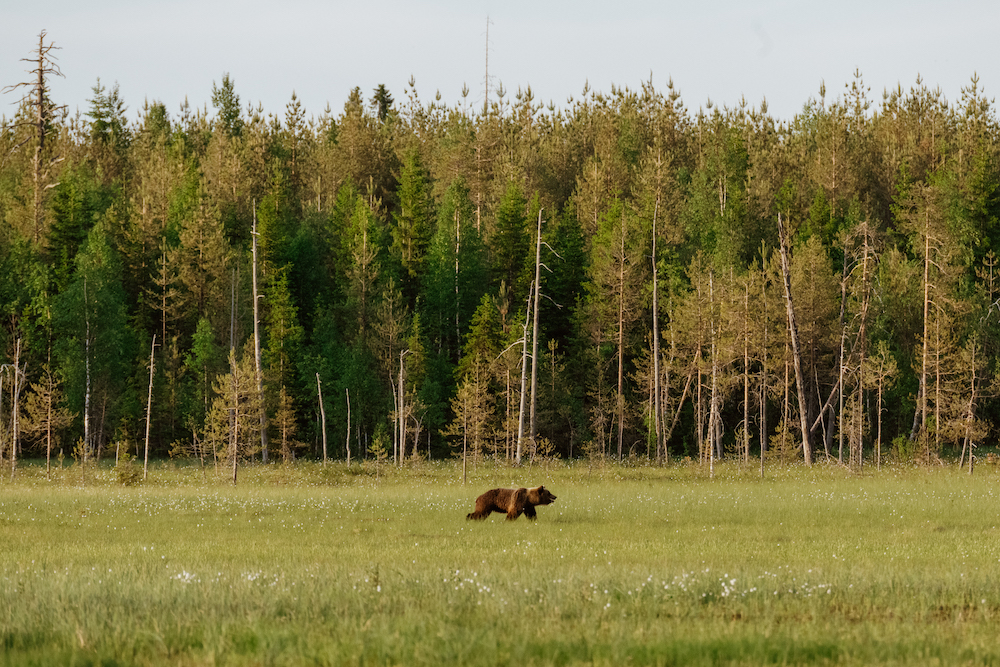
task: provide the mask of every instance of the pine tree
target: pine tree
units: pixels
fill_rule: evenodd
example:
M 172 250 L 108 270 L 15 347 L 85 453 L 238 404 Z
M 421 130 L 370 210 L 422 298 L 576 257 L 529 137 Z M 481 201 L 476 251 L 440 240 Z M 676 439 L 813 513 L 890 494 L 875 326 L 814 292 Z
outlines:
M 377 118 L 379 122 L 384 123 L 389 119 L 389 115 L 393 111 L 392 107 L 394 100 L 384 84 L 379 84 L 375 90 L 372 100 L 372 105 L 375 109 Z
M 126 115 L 127 108 L 120 96 L 117 82 L 110 91 L 103 87 L 99 79 L 92 89 L 93 97 L 90 101 L 90 108 L 86 115 L 90 118 L 90 143 L 96 154 L 94 158 L 101 167 L 99 170 L 107 181 L 114 181 L 122 175 L 126 162 L 126 153 L 132 138 Z
M 62 431 L 71 425 L 76 416 L 62 405 L 63 400 L 62 381 L 46 366 L 39 382 L 31 384 L 24 402 L 24 422 L 21 428 L 25 435 L 43 443 L 46 457 L 46 479 L 50 476 L 51 453 L 61 442 Z
M 888 343 L 884 340 L 877 343 L 874 354 L 866 357 L 863 370 L 865 382 L 865 386 L 876 391 L 876 423 L 875 458 L 877 470 L 881 468 L 882 454 L 882 431 L 884 398 L 885 392 L 893 385 L 898 373 L 898 368 L 896 360 L 889 347 Z
M 433 232 L 433 214 L 426 174 L 417 151 L 412 149 L 405 154 L 399 178 L 399 185 L 396 192 L 399 203 L 399 212 L 393 214 L 394 224 L 392 231 L 393 239 L 393 251 L 403 268 L 403 288 L 410 304 L 414 301 L 425 272 L 425 257 Z
M 497 208 L 493 234 L 487 238 L 491 253 L 491 263 L 494 272 L 493 285 L 505 284 L 511 289 L 514 302 L 520 303 L 527 291 L 530 280 L 528 270 L 529 237 L 527 231 L 527 202 L 516 182 L 510 181 Z
M 455 417 L 448 431 L 451 436 L 461 436 L 463 442 L 471 445 L 474 460 L 478 460 L 485 450 L 495 427 L 495 374 L 497 359 L 500 353 L 497 343 L 501 338 L 499 315 L 493 299 L 484 294 L 472 319 L 456 374 L 459 382 L 457 395 L 451 404 Z
M 357 339 L 364 343 L 368 343 L 378 295 L 376 287 L 381 271 L 381 263 L 379 257 L 381 251 L 380 232 L 375 216 L 362 198 L 358 197 L 350 221 L 350 233 L 349 250 L 351 262 L 347 270 L 348 287 L 347 300 L 350 312 L 354 315 L 353 320 L 358 324 Z
M 262 398 L 257 389 L 252 348 L 248 346 L 237 359 L 236 350 L 229 350 L 229 372 L 218 376 L 213 386 L 215 397 L 205 423 L 204 438 L 206 445 L 214 451 L 217 467 L 220 462 L 231 470 L 233 483 L 237 483 L 239 461 L 245 458 L 253 458 L 260 449 L 259 431 L 260 413 L 263 409 Z
M 429 331 L 432 345 L 441 356 L 452 364 L 457 363 L 461 348 L 461 335 L 466 331 L 473 313 L 486 289 L 486 275 L 487 269 L 482 241 L 474 225 L 474 212 L 468 189 L 462 181 L 455 181 L 448 189 L 439 208 L 436 229 L 427 254 L 427 277 L 422 301 L 426 315 L 425 325 Z
M 399 161 L 392 146 L 393 129 L 391 123 L 382 124 L 366 111 L 360 89 L 356 88 L 351 91 L 343 111 L 336 124 L 336 141 L 333 162 L 339 177 L 352 183 L 367 195 L 371 206 L 377 201 L 383 206 L 392 207 L 395 200 L 396 183 L 393 174 L 399 172 Z
M 617 457 L 622 458 L 627 414 L 625 388 L 627 352 L 631 347 L 632 326 L 639 314 L 639 286 L 643 281 L 647 264 L 644 258 L 645 242 L 637 220 L 621 201 L 616 199 L 601 217 L 598 235 L 592 244 L 591 280 L 588 286 L 590 306 L 593 310 L 592 318 L 602 329 L 601 339 L 613 343 L 615 351 L 616 386 L 614 415 L 617 428 Z
M 191 400 L 185 410 L 185 420 L 195 432 L 203 425 L 214 398 L 213 389 L 213 380 L 220 372 L 223 359 L 222 351 L 216 341 L 211 323 L 207 318 L 203 317 L 198 320 L 197 328 L 193 336 L 190 350 L 184 359 L 184 367 L 189 377 L 192 388 L 189 394 Z
M 219 129 L 231 138 L 238 137 L 243 133 L 244 121 L 241 115 L 240 98 L 235 92 L 234 84 L 228 73 L 223 73 L 221 84 L 217 86 L 213 81 L 212 103 L 217 112 L 217 122 Z
M 933 397 L 940 393 L 939 359 L 948 354 L 953 344 L 948 328 L 952 321 L 948 309 L 955 304 L 950 298 L 950 283 L 954 280 L 953 257 L 957 247 L 947 228 L 941 207 L 940 190 L 935 186 L 916 183 L 901 194 L 901 201 L 897 209 L 897 215 L 901 220 L 901 227 L 910 234 L 912 247 L 922 263 L 923 320 L 917 364 L 919 380 L 919 396 L 911 439 L 922 442 L 925 461 L 937 454 L 937 437 L 932 437 L 931 409 L 938 405 Z M 940 420 L 933 423 L 935 429 L 940 429 Z M 942 340 L 942 328 L 946 334 Z
M 178 279 L 183 289 L 180 294 L 180 303 L 184 312 L 189 313 L 188 327 L 202 318 L 207 318 L 216 332 L 223 332 L 229 328 L 231 267 L 231 250 L 223 235 L 223 228 L 218 209 L 213 204 L 203 186 L 199 185 L 195 207 L 180 220 L 179 245 L 169 253 L 174 255 L 168 261 L 177 267 Z

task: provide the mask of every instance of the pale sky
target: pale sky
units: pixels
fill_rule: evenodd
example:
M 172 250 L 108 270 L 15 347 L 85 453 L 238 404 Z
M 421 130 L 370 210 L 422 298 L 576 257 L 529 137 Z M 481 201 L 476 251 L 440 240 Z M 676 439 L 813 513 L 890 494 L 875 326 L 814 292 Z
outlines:
M 743 98 L 754 108 L 766 97 L 771 115 L 789 121 L 825 81 L 828 100 L 838 97 L 859 69 L 875 103 L 886 88 L 911 88 L 919 74 L 930 88 L 938 87 L 954 103 L 975 72 L 989 99 L 1000 91 L 1000 48 L 995 34 L 1000 23 L 1000 4 L 983 0 L 913 1 L 843 0 L 836 2 L 707 0 L 679 2 L 644 0 L 595 1 L 385 0 L 371 2 L 214 0 L 50 0 L 35 2 L 5 0 L 0 43 L 0 87 L 28 79 L 22 58 L 30 56 L 42 28 L 60 50 L 55 52 L 65 78 L 52 80 L 52 96 L 57 103 L 85 112 L 97 78 L 108 88 L 117 83 L 133 120 L 146 99 L 163 101 L 173 118 L 186 96 L 192 107 L 210 107 L 211 87 L 228 71 L 244 109 L 249 101 L 282 116 L 294 90 L 309 116 L 319 116 L 327 105 L 338 115 L 352 88 L 359 85 L 367 101 L 377 85 L 384 82 L 400 107 L 411 75 L 423 102 L 431 101 L 439 90 L 448 105 L 460 104 L 463 83 L 470 89 L 469 101 L 482 104 L 489 18 L 489 72 L 494 88 L 502 83 L 511 100 L 519 87 L 531 86 L 537 100 L 563 105 L 589 82 L 593 89 L 609 93 L 612 85 L 638 89 L 649 79 L 662 92 L 671 77 L 690 111 L 709 101 L 732 107 Z M 0 115 L 12 116 L 18 93 L 0 95 Z

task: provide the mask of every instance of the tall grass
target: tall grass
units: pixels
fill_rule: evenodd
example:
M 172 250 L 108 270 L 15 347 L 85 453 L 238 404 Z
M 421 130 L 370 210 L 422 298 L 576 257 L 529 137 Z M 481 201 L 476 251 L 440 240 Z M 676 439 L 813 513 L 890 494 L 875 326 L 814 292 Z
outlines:
M 895 469 L 859 476 L 828 466 L 779 468 L 761 480 L 755 471 L 724 464 L 710 480 L 699 467 L 553 465 L 520 469 L 480 465 L 463 487 L 460 466 L 422 463 L 383 471 L 307 464 L 248 468 L 236 487 L 199 468 L 166 465 L 153 469 L 145 486 L 120 487 L 114 470 L 58 470 L 52 481 L 31 465 L 0 485 L 0 664 L 362 664 L 561 665 L 588 664 L 997 664 L 1000 660 L 996 639 L 1000 608 L 1000 526 L 996 470 L 983 466 L 974 477 L 944 469 Z M 559 497 L 554 505 L 538 509 L 539 520 L 466 522 L 476 495 L 491 486 L 547 484 Z

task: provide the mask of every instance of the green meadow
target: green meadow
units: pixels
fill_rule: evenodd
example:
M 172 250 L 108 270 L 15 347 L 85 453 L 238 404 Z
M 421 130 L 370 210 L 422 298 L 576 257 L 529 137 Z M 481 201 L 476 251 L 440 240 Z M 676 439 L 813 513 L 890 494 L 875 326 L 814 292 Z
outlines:
M 983 464 L 973 477 L 952 468 L 893 467 L 854 473 L 833 465 L 775 467 L 764 472 L 721 463 L 712 479 L 700 466 L 554 464 L 517 468 L 487 465 L 471 468 L 465 485 L 460 464 L 422 462 L 399 469 L 306 464 L 245 468 L 236 487 L 210 470 L 159 463 L 144 484 L 121 487 L 116 470 L 61 468 L 47 481 L 43 466 L 24 464 L 0 483 L 0 665 L 523 665 L 1000 664 L 1000 471 Z M 475 497 L 489 487 L 543 484 L 559 496 L 554 505 L 538 508 L 538 520 L 467 522 Z

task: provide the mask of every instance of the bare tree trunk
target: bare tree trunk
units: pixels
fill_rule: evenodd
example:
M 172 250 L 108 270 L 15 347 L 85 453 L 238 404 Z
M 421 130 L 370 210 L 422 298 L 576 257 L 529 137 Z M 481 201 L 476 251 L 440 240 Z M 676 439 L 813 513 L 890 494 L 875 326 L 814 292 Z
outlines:
M 46 399 L 46 480 L 50 479 L 50 467 L 52 443 L 52 432 L 53 428 L 54 410 L 53 402 L 54 384 L 51 372 L 48 366 L 46 368 L 46 380 L 47 384 Z
M 463 481 L 463 485 L 467 485 L 467 467 L 468 423 L 468 400 L 466 395 L 464 402 L 465 404 L 463 412 L 463 446 L 462 461 Z
M 91 339 L 90 332 L 89 306 L 87 296 L 87 280 L 85 276 L 84 281 L 85 323 L 86 325 L 85 340 L 85 352 L 86 382 L 84 408 L 84 441 L 83 450 L 84 464 L 86 463 L 87 455 L 91 444 L 90 421 L 91 387 L 90 346 Z
M 705 431 L 703 422 L 704 414 L 702 395 L 703 382 L 702 381 L 702 356 L 700 346 L 696 354 L 696 369 L 697 377 L 695 418 L 697 430 L 697 441 L 699 453 L 699 463 L 705 463 L 705 446 L 704 439 Z
M 935 453 L 940 453 L 940 447 L 941 419 L 940 411 L 941 405 L 941 358 L 940 360 L 941 351 L 940 317 L 936 317 L 934 325 L 935 333 L 934 367 L 935 377 L 935 403 L 934 407 L 935 423 L 934 439 L 935 447 Z
M 351 461 L 350 436 L 351 434 L 351 410 L 349 392 L 349 388 L 345 387 L 347 407 L 347 434 L 345 446 L 346 450 L 347 464 L 349 468 Z M 325 442 L 325 412 L 323 413 L 324 427 L 324 440 Z M 324 453 L 326 447 L 324 442 Z
M 864 389 L 862 371 L 863 373 L 864 355 L 862 351 L 862 356 L 860 360 L 859 371 L 858 393 L 857 406 L 857 463 L 859 471 L 863 466 L 863 445 L 864 423 Z
M 321 419 L 321 427 L 323 450 L 323 466 L 325 467 L 327 463 L 327 438 L 326 427 L 325 406 L 324 408 L 321 386 L 321 380 L 318 371 L 316 375 L 318 395 L 318 401 Z M 348 465 L 349 463 L 349 452 L 350 424 L 348 421 Z
M 626 219 L 623 211 L 621 223 L 621 261 L 619 267 L 619 302 L 618 325 L 618 369 L 616 403 L 616 408 L 618 423 L 618 460 L 621 461 L 623 457 L 624 419 L 624 396 L 623 392 L 624 380 L 624 325 L 625 283 L 624 277 L 625 269 L 625 255 Z
M 715 320 L 714 287 L 714 271 L 709 270 L 709 296 L 710 318 L 711 350 L 711 360 L 712 364 L 711 381 L 710 413 L 708 422 L 709 432 L 709 463 L 710 477 L 714 477 L 714 462 L 720 445 L 717 441 L 718 431 L 719 404 L 718 397 L 718 361 Z
M 527 319 L 523 325 L 522 348 L 522 353 L 519 406 L 518 423 L 518 428 L 515 459 L 515 465 L 520 465 L 523 452 L 524 426 L 526 391 L 526 384 L 528 353 L 527 350 L 528 324 Z M 537 285 L 533 285 L 529 291 L 528 304 L 530 309 L 533 290 L 537 289 Z
M 669 325 L 670 339 L 670 364 L 664 369 L 660 392 L 661 428 L 662 436 L 661 436 L 663 455 L 662 462 L 670 462 L 669 444 L 676 422 L 672 423 L 669 429 L 666 428 L 666 412 L 668 408 L 668 398 L 672 379 L 671 366 L 677 359 L 677 348 L 676 333 L 673 320 L 674 310 L 672 296 L 668 305 L 668 311 L 670 315 Z M 689 376 L 678 405 L 682 405 L 689 389 L 690 376 Z
M 785 289 L 786 305 L 789 328 L 792 344 L 792 349 L 799 404 L 801 434 L 804 459 L 806 465 L 812 465 L 812 455 L 808 424 L 808 406 L 805 394 L 805 384 L 802 369 L 799 339 L 791 290 L 790 267 L 785 229 L 779 212 L 778 219 L 780 248 L 783 279 Z
M 231 302 L 230 325 L 230 361 L 231 373 L 235 373 L 235 367 L 232 360 L 235 354 L 235 340 L 238 302 L 236 295 L 239 276 L 238 267 L 233 270 L 231 282 Z M 229 410 L 229 418 L 231 439 L 233 434 L 237 430 L 236 413 L 236 409 L 232 406 Z M 205 402 L 206 410 L 205 414 L 208 414 L 207 390 Z M 216 469 L 218 469 L 218 458 L 216 454 Z M 235 482 L 235 468 L 234 470 L 234 484 Z M 234 396 L 235 394 L 235 384 L 234 386 Z
M 920 394 L 918 408 L 920 427 L 923 431 L 925 447 L 925 454 L 928 460 L 930 456 L 928 435 L 926 432 L 928 407 L 927 402 L 927 372 L 929 352 L 928 348 L 929 330 L 929 322 L 930 288 L 929 275 L 931 262 L 929 257 L 930 237 L 929 233 L 925 233 L 925 248 L 923 284 L 923 333 L 921 357 L 920 384 Z M 914 422 L 914 434 L 917 430 L 917 418 Z
M 260 323 L 259 310 L 259 299 L 263 297 L 258 293 L 258 252 L 256 216 L 256 204 L 254 200 L 253 207 L 252 250 L 253 268 L 252 278 L 253 300 L 254 338 L 256 385 L 260 400 L 260 439 L 262 451 L 262 462 L 266 464 L 268 460 L 267 414 L 264 400 L 259 323 Z
M 846 320 L 847 288 L 848 270 L 847 272 L 848 254 L 845 246 L 844 253 L 841 287 L 841 300 L 839 321 L 841 332 L 838 361 L 838 381 L 836 390 L 839 394 L 838 399 L 839 404 L 838 417 L 838 463 L 843 464 L 844 409 L 843 401 L 844 367 L 847 329 Z M 821 409 L 819 417 L 823 414 Z M 829 459 L 829 451 L 826 455 Z
M 455 233 L 455 255 L 454 278 L 455 306 L 455 317 L 454 317 L 456 340 L 460 343 L 461 339 L 460 320 L 460 283 L 459 279 L 460 265 L 459 260 L 461 248 L 461 236 L 460 229 L 461 219 L 459 213 L 460 208 L 456 206 L 454 215 Z
M 0 467 L 2 467 L 2 462 L 4 453 L 5 439 L 3 436 L 2 419 L 2 401 L 4 381 L 4 376 L 3 371 L 10 367 L 6 364 L 0 367 Z
M 881 469 L 882 416 L 883 394 L 883 379 L 879 376 L 877 391 L 877 406 L 878 410 L 877 415 L 876 457 L 876 463 L 877 471 Z
M 670 427 L 665 434 L 665 442 L 669 440 L 678 422 L 681 411 L 688 393 L 696 371 L 692 370 L 689 374 L 683 391 L 679 401 Z
M 537 393 L 538 346 L 539 330 L 539 307 L 540 285 L 540 271 L 541 265 L 540 258 L 542 211 L 539 209 L 536 238 L 535 287 L 534 291 L 532 325 L 532 349 L 531 360 L 532 364 L 531 381 L 531 395 L 529 425 L 529 439 L 533 453 L 536 449 L 537 424 L 536 417 Z
M 232 461 L 232 481 L 235 486 L 237 482 L 238 464 L 238 442 L 239 420 L 239 394 L 238 365 L 235 359 L 235 353 L 231 350 L 230 357 L 230 367 L 232 380 L 233 402 L 232 414 L 233 418 L 232 426 L 230 434 Z
M 405 456 L 406 429 L 405 426 L 406 413 L 405 400 L 405 370 L 404 357 L 409 350 L 403 350 L 400 354 L 400 359 L 398 389 L 399 396 L 398 401 L 398 465 L 402 466 Z
M 750 281 L 748 276 L 745 290 L 744 301 L 744 351 L 743 383 L 744 395 L 743 408 L 744 440 L 744 464 L 748 466 L 750 455 L 750 426 L 749 422 L 750 410 L 750 355 L 749 351 L 750 337 L 750 322 L 749 299 Z
M 42 155 L 45 147 L 46 127 L 46 95 L 44 59 L 43 55 L 45 30 L 39 36 L 37 79 L 34 90 L 36 98 L 34 104 L 36 108 L 37 142 L 33 160 L 34 212 L 34 225 L 33 242 L 38 243 L 40 238 L 42 218 Z
M 12 403 L 12 438 L 10 454 L 11 464 L 11 479 L 13 481 L 17 463 L 17 453 L 19 437 L 19 395 L 22 390 L 25 373 L 20 366 L 21 337 L 18 337 L 15 348 L 14 367 L 14 377 Z
M 656 247 L 657 234 L 656 228 L 659 200 L 658 195 L 654 207 L 654 212 L 652 222 L 652 276 L 653 280 L 652 311 L 653 341 L 654 389 L 653 412 L 656 443 L 656 457 L 658 461 L 662 461 L 661 454 L 663 447 L 661 428 L 661 386 L 659 341 L 660 337 L 658 319 L 658 269 Z
M 156 343 L 156 335 L 154 334 L 152 340 L 150 358 L 150 363 L 149 380 L 147 402 L 147 410 L 145 430 L 145 445 L 143 475 L 143 480 L 147 480 L 148 468 L 149 444 L 151 419 L 151 412 L 154 372 L 155 366 L 155 360 L 154 355 Z
M 863 410 L 865 385 L 865 369 L 867 358 L 868 343 L 867 338 L 867 320 L 870 301 L 869 260 L 870 244 L 870 238 L 868 226 L 865 224 L 863 241 L 862 278 L 862 287 L 863 291 L 858 338 L 859 356 L 858 369 L 858 411 L 859 419 L 857 436 L 858 440 L 858 456 L 859 466 L 863 465 L 864 414 Z
M 971 428 L 973 423 L 975 411 L 976 393 L 977 380 L 976 375 L 976 340 L 973 338 L 970 350 L 971 354 L 971 367 L 972 375 L 970 385 L 970 397 L 966 414 L 966 432 L 965 439 L 969 449 L 968 472 L 971 476 L 974 470 L 974 451 L 975 446 L 971 439 Z
M 764 477 L 766 451 L 768 442 L 767 412 L 768 390 L 767 392 L 768 376 L 767 364 L 768 360 L 768 345 L 767 294 L 766 290 L 767 284 L 766 274 L 762 264 L 762 299 L 761 303 L 763 327 L 762 336 L 761 363 L 760 408 L 760 476 Z

